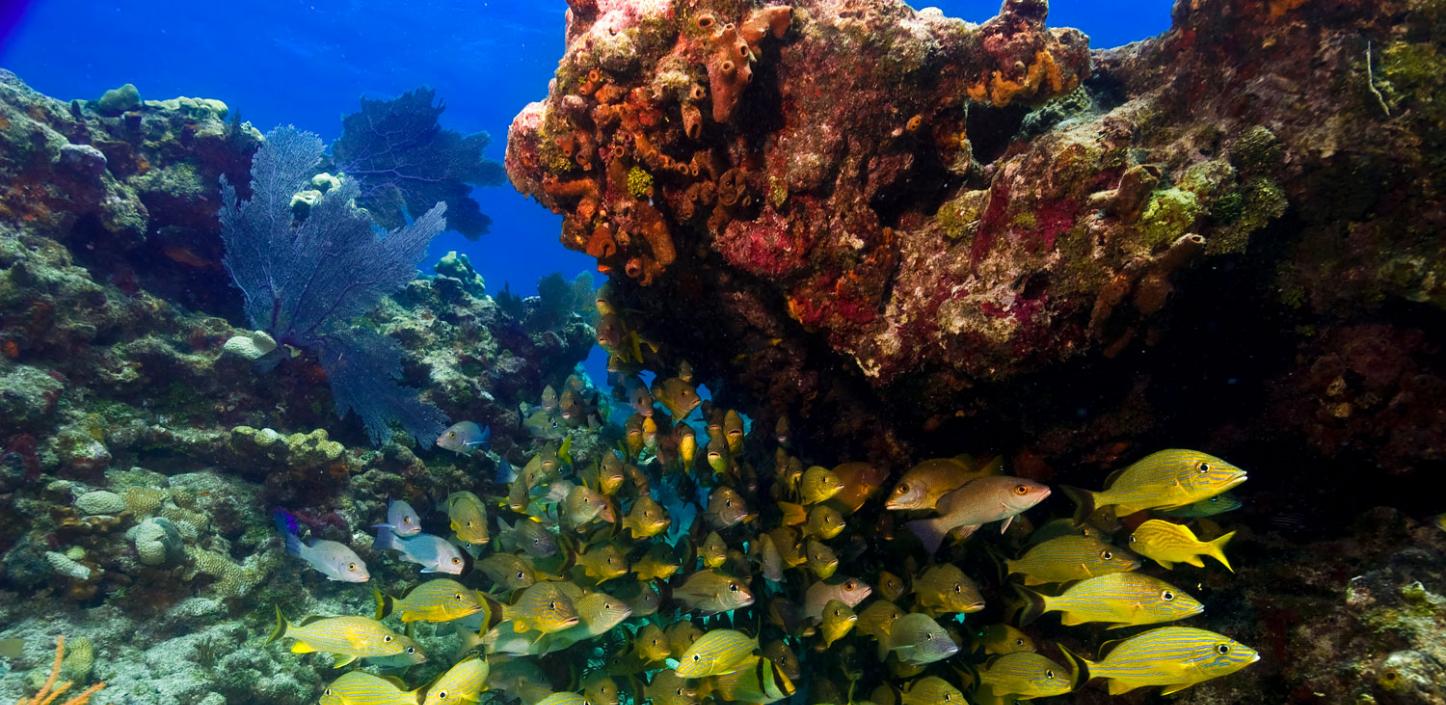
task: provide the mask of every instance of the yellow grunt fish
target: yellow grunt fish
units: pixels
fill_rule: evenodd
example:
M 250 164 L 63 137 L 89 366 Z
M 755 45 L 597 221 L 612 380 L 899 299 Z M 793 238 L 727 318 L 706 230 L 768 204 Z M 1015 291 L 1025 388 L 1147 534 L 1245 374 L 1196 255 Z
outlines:
M 671 655 L 667 639 L 662 629 L 655 624 L 645 624 L 634 637 L 633 644 L 633 652 L 645 663 L 661 663 Z
M 675 672 L 680 678 L 695 679 L 728 674 L 751 666 L 759 658 L 753 654 L 760 648 L 757 639 L 735 630 L 717 629 L 705 633 L 699 638 L 679 657 Z
M 586 678 L 583 683 L 583 694 L 587 702 L 591 705 L 620 705 L 621 700 L 619 686 L 613 678 L 605 674 L 595 673 Z
M 981 648 L 986 655 L 1004 655 L 1013 653 L 1038 651 L 1032 638 L 1019 629 L 1007 624 L 994 624 L 983 628 L 975 636 L 977 648 Z
M 879 641 L 884 641 L 892 630 L 893 625 L 906 614 L 891 602 L 883 600 L 872 601 L 859 615 L 858 628 L 859 633 Z
M 828 545 L 811 538 L 806 543 L 807 566 L 814 575 L 821 580 L 826 580 L 834 575 L 839 565 L 839 561 L 833 550 Z
M 1256 651 L 1225 636 L 1202 629 L 1172 626 L 1155 628 L 1120 641 L 1099 661 L 1090 661 L 1074 655 L 1061 647 L 1067 657 L 1079 666 L 1081 683 L 1094 678 L 1107 679 L 1109 695 L 1118 695 L 1141 687 L 1164 686 L 1161 695 L 1169 695 L 1202 682 L 1234 673 L 1258 661 L 1260 657 Z
M 902 705 L 968 705 L 962 692 L 956 687 L 947 681 L 936 676 L 926 676 L 910 682 L 903 687 L 899 694 L 899 700 Z
M 673 597 L 680 602 L 685 609 L 710 614 L 726 612 L 753 604 L 754 598 L 751 592 L 742 581 L 711 569 L 704 569 L 691 574 L 684 583 L 673 591 Z
M 1077 675 L 1065 667 L 1040 654 L 1032 652 L 1015 652 L 990 659 L 979 671 L 979 693 L 982 700 L 1003 698 L 1006 702 L 1062 695 L 1073 691 Z
M 574 603 L 563 590 L 564 583 L 552 582 L 540 582 L 522 591 L 515 604 L 503 606 L 502 620 L 512 621 L 514 630 L 519 633 L 530 630 L 546 634 L 556 632 L 578 624 L 579 620 Z
M 835 509 L 826 505 L 815 505 L 810 510 L 804 528 L 804 534 L 824 540 L 828 540 L 834 538 L 846 528 L 845 521 L 840 513 Z
M 984 608 L 985 601 L 976 583 L 965 575 L 957 566 L 948 563 L 932 565 L 914 582 L 913 591 L 916 595 L 917 605 L 932 615 L 978 612 Z
M 450 622 L 481 613 L 489 613 L 493 611 L 492 605 L 485 596 L 451 579 L 433 579 L 415 586 L 399 598 L 388 597 L 376 589 L 373 593 L 377 606 L 376 619 L 380 619 L 395 613 L 403 623 L 422 621 L 434 623 Z
M 819 627 L 819 632 L 823 640 L 817 648 L 820 652 L 825 650 L 838 640 L 844 637 L 855 628 L 859 618 L 852 608 L 841 601 L 834 599 L 825 604 L 822 620 Z
M 1129 551 L 1113 546 L 1094 536 L 1070 536 L 1057 537 L 1031 548 L 1019 559 L 1006 561 L 1006 569 L 1009 574 L 1023 574 L 1026 586 L 1079 580 L 1103 574 L 1134 571 L 1140 566 L 1139 558 Z
M 362 671 L 351 671 L 338 678 L 326 686 L 320 700 L 320 705 L 418 705 L 421 701 L 421 689 L 408 691 L 395 680 L 381 677 Z
M 799 496 L 803 505 L 811 505 L 823 502 L 837 495 L 845 488 L 841 479 L 829 469 L 819 466 L 810 466 L 802 475 L 799 488 Z
M 340 668 L 362 658 L 378 658 L 400 656 L 402 660 L 413 664 L 423 662 L 426 657 L 413 640 L 406 636 L 398 634 L 376 620 L 364 617 L 313 617 L 294 624 L 286 620 L 278 607 L 276 611 L 276 625 L 268 639 L 268 643 L 284 638 L 295 640 L 290 651 L 298 654 L 318 652 L 332 654 L 335 658 L 334 667 Z
M 1228 570 L 1233 571 L 1224 553 L 1224 546 L 1236 535 L 1233 531 L 1208 542 L 1201 542 L 1187 526 L 1159 519 L 1150 519 L 1138 526 L 1129 538 L 1129 548 L 1171 570 L 1174 564 L 1181 562 L 1197 567 L 1204 567 L 1200 556 L 1208 556 L 1218 561 Z
M 485 688 L 490 669 L 487 661 L 475 656 L 461 661 L 456 664 L 426 688 L 425 705 L 448 705 L 452 703 L 476 703 Z
M 910 613 L 895 621 L 887 637 L 879 641 L 878 651 L 881 659 L 891 652 L 900 662 L 908 665 L 921 666 L 948 658 L 959 651 L 959 647 L 943 627 L 927 615 L 920 613 Z
M 485 506 L 480 498 L 472 492 L 460 491 L 449 495 L 445 501 L 450 521 L 450 527 L 459 539 L 467 544 L 480 545 L 487 544 L 490 539 L 487 515 Z
M 1105 507 L 1114 507 L 1117 516 L 1123 516 L 1150 509 L 1173 509 L 1183 507 L 1223 493 L 1243 483 L 1248 478 L 1245 471 L 1219 458 L 1194 450 L 1173 449 L 1154 452 L 1106 478 L 1106 490 L 1096 492 L 1069 487 L 1062 488 L 1077 504 L 1076 520 L 1081 522 L 1096 510 Z
M 1049 596 L 1024 588 L 1017 588 L 1029 601 L 1021 620 L 1026 625 L 1045 612 L 1060 611 L 1062 624 L 1069 626 L 1097 622 L 1109 624 L 1111 629 L 1181 620 L 1203 613 L 1203 605 L 1192 596 L 1156 578 L 1138 573 L 1114 573 L 1091 578 L 1072 584 L 1059 596 Z
M 686 381 L 678 377 L 672 377 L 661 381 L 655 380 L 652 387 L 652 394 L 654 398 L 665 406 L 672 417 L 679 420 L 685 418 L 696 408 L 701 404 L 701 400 L 695 388 Z
M 632 565 L 632 570 L 639 581 L 666 580 L 679 570 L 680 566 L 672 552 L 660 545 L 654 543 L 641 558 Z
M 665 509 L 650 496 L 645 494 L 640 496 L 633 504 L 628 514 L 622 521 L 622 525 L 634 540 L 646 539 L 657 535 L 666 530 L 670 524 L 670 518 Z

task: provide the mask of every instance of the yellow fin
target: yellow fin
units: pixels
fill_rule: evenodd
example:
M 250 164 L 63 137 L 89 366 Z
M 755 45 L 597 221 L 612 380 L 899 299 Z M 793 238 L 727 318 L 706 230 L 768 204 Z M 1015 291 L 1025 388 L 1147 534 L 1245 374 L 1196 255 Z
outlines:
M 1161 695 L 1170 695 L 1195 685 L 1194 681 L 1183 683 L 1170 685 L 1161 691 Z
M 307 653 L 312 653 L 317 650 L 306 642 L 298 641 L 293 643 L 290 649 L 292 653 L 302 654 Z
M 1207 554 L 1219 561 L 1226 568 L 1233 573 L 1234 571 L 1227 559 L 1224 552 L 1224 548 L 1229 541 L 1235 536 L 1236 532 L 1232 531 L 1217 538 L 1211 541 L 1207 542 Z
M 1112 696 L 1119 695 L 1134 689 L 1139 686 L 1115 679 L 1108 680 L 1108 693 Z

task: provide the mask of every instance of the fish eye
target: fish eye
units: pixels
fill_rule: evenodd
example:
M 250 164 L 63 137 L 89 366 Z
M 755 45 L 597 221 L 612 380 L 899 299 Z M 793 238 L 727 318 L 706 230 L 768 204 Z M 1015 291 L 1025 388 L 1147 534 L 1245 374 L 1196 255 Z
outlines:
M 408 654 L 415 654 L 417 648 L 413 647 L 407 647 L 406 652 Z
M 1105 550 L 1100 553 L 1101 558 L 1104 560 L 1112 560 L 1113 556 L 1112 552 L 1108 550 Z
M 1175 597 L 1174 593 L 1168 590 L 1163 591 L 1161 596 L 1163 600 L 1168 601 L 1174 601 Z
M 1021 484 L 1015 487 L 1015 493 L 1022 496 L 1028 494 L 1028 486 Z
M 906 483 L 902 483 L 898 486 L 897 491 L 899 493 L 905 493 L 909 491 L 909 487 Z
M 449 438 L 455 438 L 457 434 L 456 433 L 455 431 L 450 431 L 448 434 Z
M 384 636 L 384 643 L 391 643 L 394 639 L 394 637 L 390 635 L 386 635 L 388 636 Z
M 350 571 L 356 571 L 357 569 L 357 564 L 353 562 L 352 563 L 348 563 L 347 569 Z
M 700 661 L 701 657 L 701 655 L 695 654 L 693 657 L 693 661 L 696 662 Z
M 729 500 L 725 500 L 725 507 L 732 508 L 732 503 L 730 498 Z
M 448 695 L 446 691 L 440 691 L 436 693 L 438 699 L 445 700 Z
M 460 557 L 453 557 L 450 562 L 454 565 L 458 565 L 462 562 Z
M 1199 472 L 1203 474 L 1209 472 L 1210 468 L 1209 464 L 1205 462 L 1201 462 L 1198 466 Z
M 1022 639 L 1016 639 L 1015 642 L 1016 646 L 1020 646 L 1020 647 L 1024 646 L 1024 640 Z
M 844 586 L 846 590 L 855 590 L 855 585 L 854 581 L 850 580 L 845 583 Z
M 556 601 L 551 601 L 549 604 L 549 609 L 555 610 L 557 609 L 557 605 Z
M 525 576 L 524 572 L 520 571 L 516 574 L 516 578 L 520 580 L 525 578 Z
M 1046 679 L 1053 679 L 1055 676 L 1053 669 L 1046 669 L 1045 674 Z
M 739 589 L 739 585 L 736 583 L 731 583 L 730 581 L 728 589 L 733 592 L 737 592 Z
M 962 585 L 958 584 L 957 583 L 954 587 L 954 592 L 957 593 L 961 593 L 962 591 Z
M 330 696 L 332 693 L 332 689 L 328 688 L 324 690 L 323 695 L 326 696 Z
M 464 598 L 463 594 L 459 593 L 455 593 L 457 594 L 454 594 L 454 598 L 459 601 L 463 600 Z
M 946 692 L 943 696 L 943 701 L 947 702 L 951 701 L 952 695 L 952 694 Z
M 1217 652 L 1221 654 L 1221 655 L 1225 655 L 1229 653 L 1230 649 L 1229 645 L 1225 644 L 1219 644 L 1216 648 Z
M 1138 539 L 1136 535 L 1132 534 L 1129 539 L 1130 543 L 1136 543 Z

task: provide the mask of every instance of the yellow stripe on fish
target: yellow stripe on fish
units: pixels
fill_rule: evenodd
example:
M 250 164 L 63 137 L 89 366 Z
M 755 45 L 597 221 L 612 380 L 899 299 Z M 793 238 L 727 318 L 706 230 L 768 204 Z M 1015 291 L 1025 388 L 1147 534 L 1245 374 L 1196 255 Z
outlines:
M 1105 490 L 1097 492 L 1067 487 L 1062 489 L 1078 504 L 1076 519 L 1082 521 L 1096 510 L 1107 507 L 1114 507 L 1116 515 L 1121 517 L 1148 509 L 1172 509 L 1186 506 L 1225 492 L 1244 482 L 1248 478 L 1245 471 L 1219 458 L 1199 451 L 1180 449 L 1171 449 L 1152 453 L 1107 478 Z
M 1061 648 L 1067 656 L 1079 666 L 1082 682 L 1095 678 L 1108 679 L 1109 694 L 1118 695 L 1141 687 L 1164 686 L 1162 694 L 1169 695 L 1199 683 L 1236 672 L 1259 660 L 1260 656 L 1256 651 L 1228 637 L 1202 629 L 1172 626 L 1155 628 L 1120 641 L 1099 661 L 1089 661 Z
M 1140 554 L 1155 561 L 1167 569 L 1171 569 L 1175 563 L 1182 562 L 1197 567 L 1204 567 L 1200 556 L 1208 556 L 1218 561 L 1229 570 L 1233 571 L 1223 551 L 1224 547 L 1234 537 L 1235 532 L 1228 533 L 1208 542 L 1201 542 L 1189 527 L 1160 519 L 1151 519 L 1139 525 L 1129 538 L 1130 547 Z

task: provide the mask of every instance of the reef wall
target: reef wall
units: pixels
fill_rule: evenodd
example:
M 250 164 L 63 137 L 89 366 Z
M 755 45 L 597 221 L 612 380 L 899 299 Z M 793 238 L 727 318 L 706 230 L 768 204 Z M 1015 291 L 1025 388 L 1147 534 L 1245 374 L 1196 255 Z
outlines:
M 1440 350 L 1446 301 L 1443 246 L 1441 67 L 1446 10 L 1438 0 L 1371 2 L 1200 0 L 1176 4 L 1173 28 L 1157 39 L 1095 52 L 1078 31 L 1047 28 L 1044 0 L 1007 0 L 996 17 L 978 26 L 892 0 L 809 0 L 765 7 L 743 2 L 578 2 L 570 3 L 567 49 L 545 100 L 526 107 L 512 125 L 506 166 L 515 186 L 564 216 L 563 243 L 596 256 L 665 370 L 686 358 L 727 397 L 745 398 L 766 424 L 787 416 L 799 440 L 819 456 L 841 460 L 855 453 L 890 461 L 977 444 L 1020 449 L 1023 465 L 1043 474 L 1064 458 L 1105 465 L 1123 449 L 1153 434 L 1262 441 L 1264 430 L 1314 456 L 1366 458 L 1394 474 L 1440 465 L 1446 442 Z

